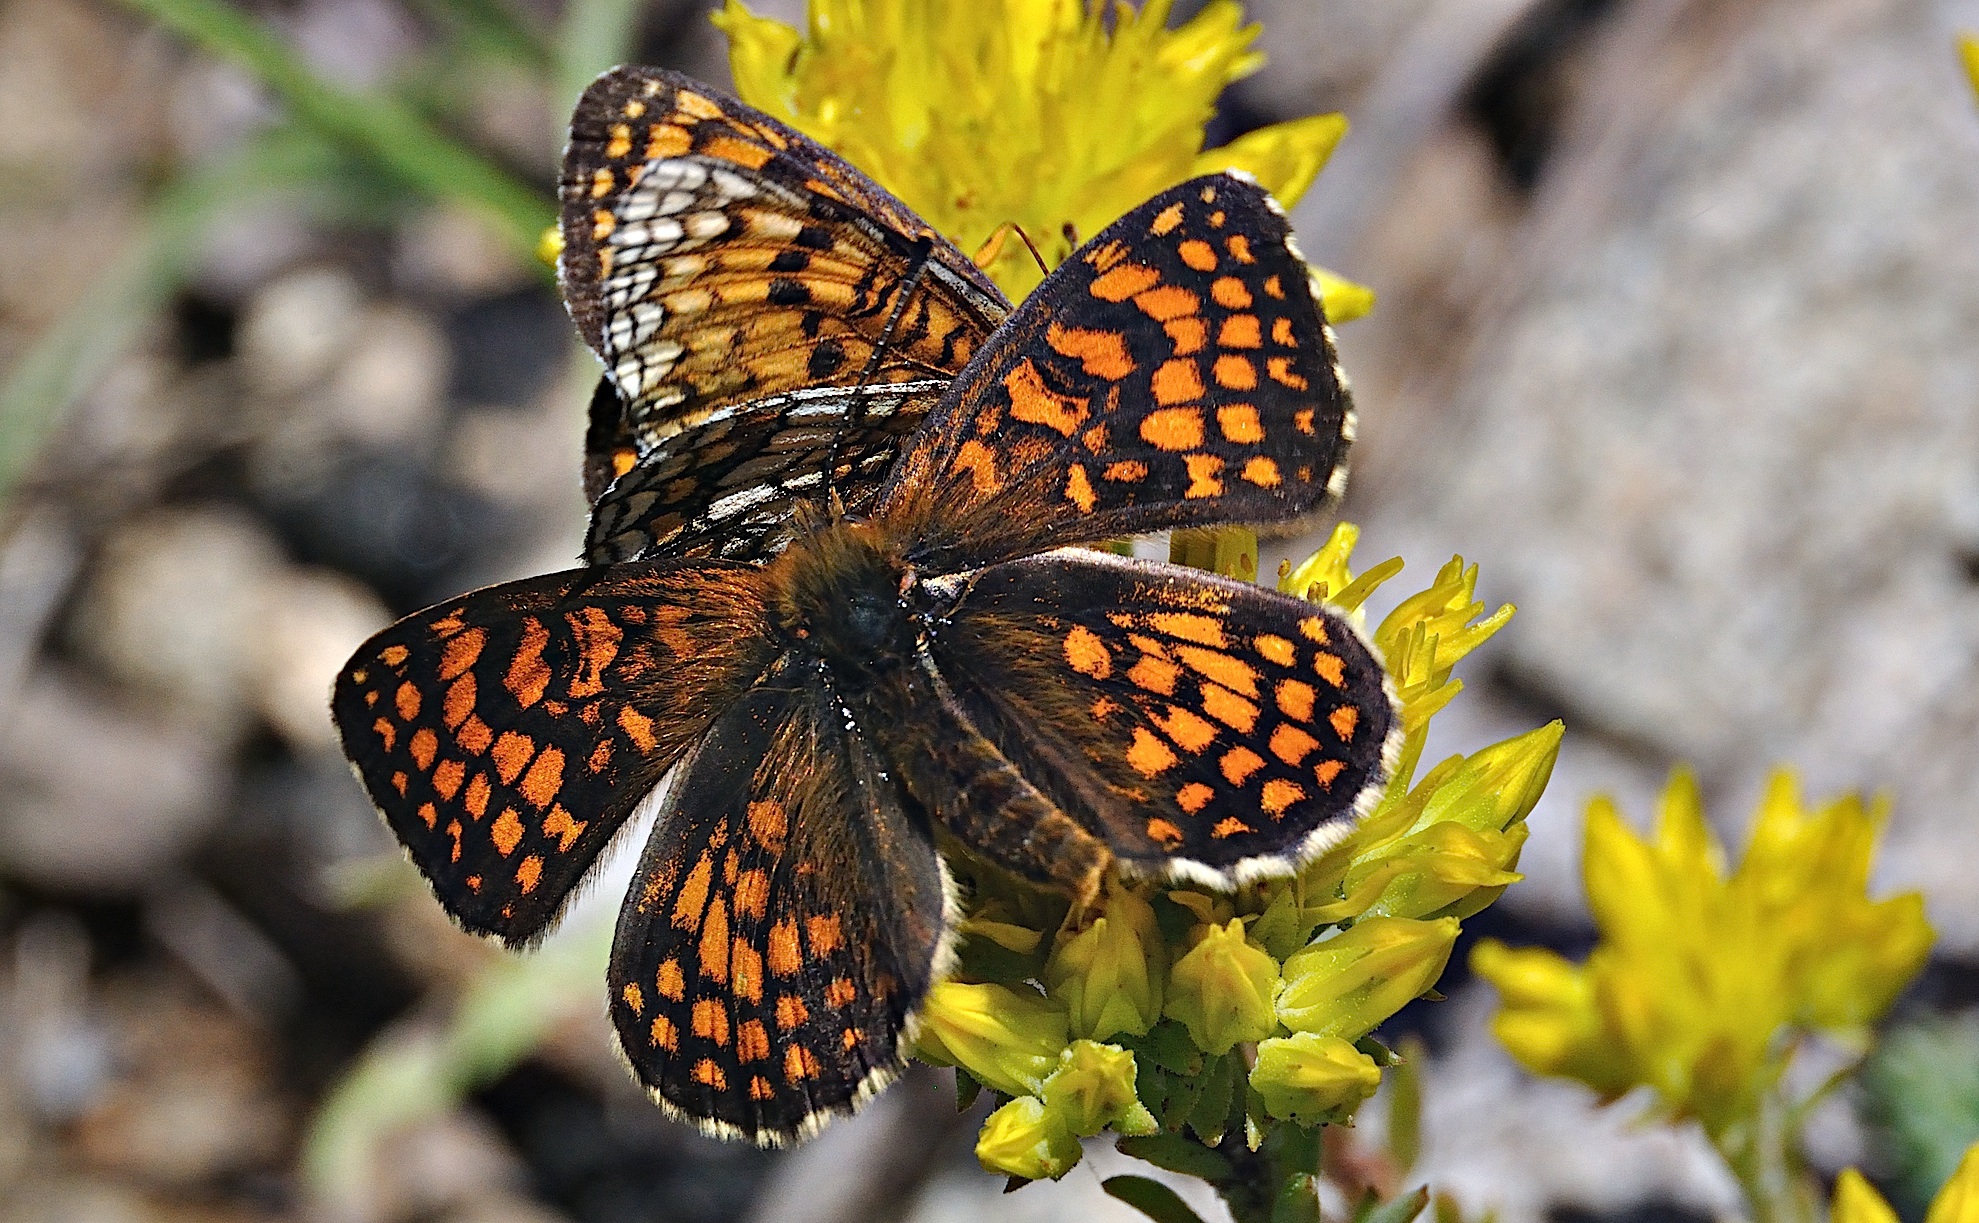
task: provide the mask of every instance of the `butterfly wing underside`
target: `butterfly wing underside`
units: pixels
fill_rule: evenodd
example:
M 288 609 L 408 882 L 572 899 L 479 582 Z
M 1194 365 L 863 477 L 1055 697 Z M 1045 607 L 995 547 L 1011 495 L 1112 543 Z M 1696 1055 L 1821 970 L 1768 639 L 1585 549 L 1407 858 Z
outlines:
M 1185 182 L 1131 211 L 1073 254 L 1017 310 L 955 383 L 890 475 L 881 506 L 911 523 L 917 561 L 930 571 L 951 572 L 1052 547 L 1180 526 L 1291 521 L 1324 506 L 1340 490 L 1353 415 L 1324 318 L 1282 212 L 1256 184 L 1230 174 Z
M 522 944 L 551 925 L 572 889 L 626 817 L 734 694 L 744 689 L 763 668 L 761 606 L 749 567 L 713 561 L 555 574 L 475 591 L 404 619 L 362 645 L 336 681 L 331 707 L 346 751 L 370 796 L 448 911 L 467 929 Z
M 861 738 L 845 733 L 825 697 L 794 674 L 780 674 L 744 696 L 718 720 L 671 792 L 622 910 L 610 968 L 611 1012 L 621 1047 L 637 1075 L 669 1109 L 715 1133 L 776 1145 L 808 1136 L 835 1115 L 848 1113 L 897 1074 L 910 1018 L 943 964 L 949 922 L 943 873 L 925 819 L 880 767 Z
M 1106 842 L 1128 871 L 1226 886 L 1288 871 L 1345 834 L 1379 794 L 1399 745 L 1399 720 L 1379 662 L 1359 631 L 1338 612 L 1256 586 L 1173 566 L 1068 550 L 993 566 L 968 579 L 967 592 L 935 638 L 933 655 L 977 726 L 1068 814 Z
M 880 383 L 950 375 L 962 367 L 1008 311 L 1008 303 L 966 256 L 930 230 L 906 206 L 814 141 L 741 103 L 704 92 L 689 79 L 661 69 L 626 67 L 609 71 L 586 90 L 575 111 L 560 184 L 563 293 L 582 335 L 606 365 L 605 383 L 593 398 L 586 475 L 589 498 L 667 434 L 723 405 L 811 386 Z

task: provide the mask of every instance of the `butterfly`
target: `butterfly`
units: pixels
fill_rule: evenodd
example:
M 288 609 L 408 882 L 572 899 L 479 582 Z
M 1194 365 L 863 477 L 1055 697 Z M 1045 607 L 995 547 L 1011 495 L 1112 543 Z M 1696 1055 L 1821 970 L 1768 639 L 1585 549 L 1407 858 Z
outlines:
M 665 1109 L 714 1133 L 772 1145 L 800 1139 L 857 1107 L 900 1071 L 927 990 L 952 967 L 960 901 L 936 842 L 1087 903 L 1110 871 L 1224 888 L 1289 872 L 1344 835 L 1383 789 L 1401 737 L 1395 697 L 1372 648 L 1350 620 L 1326 607 L 1212 574 L 1074 547 L 1164 528 L 1294 521 L 1337 496 L 1354 417 L 1311 280 L 1277 204 L 1242 175 L 1200 177 L 1153 197 L 1081 246 L 1014 310 L 899 203 L 800 135 L 681 76 L 623 68 L 600 79 L 579 105 L 566 174 L 566 294 L 606 365 L 610 404 L 592 415 L 592 458 L 607 478 L 592 530 L 610 562 L 477 590 L 408 617 L 364 643 L 337 679 L 332 711 L 358 775 L 442 903 L 463 927 L 522 946 L 545 932 L 608 842 L 643 803 L 657 812 L 617 926 L 607 978 L 611 1019 L 629 1066 Z M 805 296 L 773 289 L 779 264 L 817 271 Z

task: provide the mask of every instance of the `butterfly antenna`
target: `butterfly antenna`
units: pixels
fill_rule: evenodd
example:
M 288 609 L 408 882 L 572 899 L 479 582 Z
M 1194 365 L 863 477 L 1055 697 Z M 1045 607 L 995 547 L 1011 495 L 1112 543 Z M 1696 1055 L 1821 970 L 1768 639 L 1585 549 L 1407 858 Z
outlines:
M 1022 226 L 1012 222 L 1011 226 L 1030 253 L 1042 275 L 1048 275 L 1050 270 L 1036 245 Z
M 834 517 L 843 517 L 843 506 L 836 489 L 836 465 L 841 442 L 846 432 L 863 424 L 865 401 L 863 390 L 877 371 L 909 302 L 925 272 L 933 251 L 933 235 L 924 232 L 915 242 L 908 270 L 901 280 L 884 327 L 852 389 L 855 406 L 843 424 L 832 433 L 824 465 L 825 491 L 828 499 L 835 508 Z

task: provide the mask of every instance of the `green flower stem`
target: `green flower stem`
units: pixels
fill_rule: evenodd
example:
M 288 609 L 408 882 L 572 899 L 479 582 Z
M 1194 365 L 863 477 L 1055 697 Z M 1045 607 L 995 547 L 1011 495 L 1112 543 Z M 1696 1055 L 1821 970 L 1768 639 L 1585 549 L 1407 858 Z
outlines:
M 390 98 L 354 94 L 320 78 L 263 25 L 223 0 L 124 0 L 128 5 L 205 49 L 247 68 L 283 98 L 299 120 L 380 164 L 403 183 L 433 197 L 461 201 L 489 216 L 522 255 L 532 256 L 544 227 L 555 218 L 551 201 L 457 141 L 439 132 L 413 111 Z
M 1736 1179 L 1745 1198 L 1752 1223 L 1816 1223 L 1820 1217 L 1817 1194 L 1804 1165 L 1799 1121 L 1804 1114 L 1788 1106 L 1776 1091 L 1762 1092 L 1750 1115 L 1709 1136 Z

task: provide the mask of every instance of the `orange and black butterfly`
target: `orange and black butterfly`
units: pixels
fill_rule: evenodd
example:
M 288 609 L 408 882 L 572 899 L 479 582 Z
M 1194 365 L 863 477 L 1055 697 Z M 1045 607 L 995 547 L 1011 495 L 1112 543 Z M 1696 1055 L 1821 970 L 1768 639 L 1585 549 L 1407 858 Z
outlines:
M 405 619 L 363 645 L 337 682 L 333 710 L 358 773 L 445 906 L 465 927 L 523 945 L 546 929 L 615 831 L 652 795 L 658 815 L 620 919 L 609 973 L 611 1015 L 629 1064 L 664 1106 L 714 1132 L 772 1144 L 800 1138 L 859 1104 L 898 1072 L 919 1003 L 949 965 L 958 904 L 935 843 L 942 836 L 979 858 L 1088 901 L 1107 871 L 1225 886 L 1288 872 L 1343 835 L 1383 786 L 1400 733 L 1394 698 L 1373 651 L 1348 619 L 1305 601 L 1189 569 L 1067 548 L 1163 528 L 1297 520 L 1337 493 L 1353 419 L 1324 320 L 1280 210 L 1246 178 L 1206 176 L 1157 195 L 1082 246 L 1015 310 L 897 202 L 794 131 L 672 75 L 643 69 L 608 73 L 578 107 L 565 218 L 590 238 L 568 245 L 564 277 L 575 315 L 607 361 L 611 408 L 594 417 L 594 458 L 608 477 L 591 543 L 610 563 L 472 592 Z

